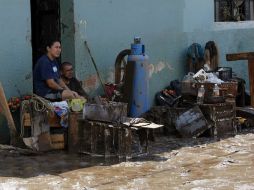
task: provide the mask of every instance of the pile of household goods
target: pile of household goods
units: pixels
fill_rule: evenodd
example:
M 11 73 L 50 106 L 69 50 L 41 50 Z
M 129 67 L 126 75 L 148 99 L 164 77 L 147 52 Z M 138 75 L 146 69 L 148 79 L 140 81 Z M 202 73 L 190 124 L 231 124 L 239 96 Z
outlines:
M 245 92 L 244 81 L 233 74 L 231 67 L 218 67 L 218 50 L 216 45 L 213 41 L 206 42 L 205 50 L 202 49 L 201 45 L 194 43 L 187 50 L 188 72 L 181 81 L 176 80 L 172 81 L 168 87 L 157 93 L 155 97 L 156 102 L 159 107 L 155 107 L 146 114 L 145 118 L 154 122 L 160 123 L 164 124 L 164 131 L 175 134 L 179 134 L 183 137 L 196 137 L 204 135 L 213 136 L 222 136 L 228 133 L 233 133 L 239 131 L 239 125 L 237 125 L 239 119 L 236 114 L 236 105 L 241 106 L 245 106 Z M 167 118 L 166 115 L 171 118 L 170 120 L 160 119 L 162 122 L 158 122 L 158 118 Z
M 67 134 L 69 122 L 69 112 L 71 111 L 82 112 L 86 99 L 75 99 L 66 101 L 56 102 L 51 102 L 34 94 L 28 98 L 24 99 L 20 102 L 20 112 L 21 136 L 25 144 L 29 147 L 35 150 L 42 151 L 52 150 L 57 149 L 65 149 L 67 142 Z
M 167 106 L 166 113 L 171 119 L 170 121 L 164 121 L 167 123 L 162 122 L 166 128 L 166 132 L 177 133 L 184 137 L 197 137 L 204 134 L 212 136 L 222 136 L 229 132 L 236 132 L 236 127 L 235 123 L 236 119 L 236 111 L 235 100 L 237 93 L 238 82 L 230 77 L 227 81 L 223 81 L 218 72 L 226 72 L 231 71 L 231 68 L 220 68 L 215 72 L 206 72 L 202 69 L 195 73 L 188 73 L 181 82 L 176 80 L 171 82 L 170 86 L 156 94 L 156 101 L 159 106 Z M 161 123 L 155 120 L 155 115 L 159 113 L 155 108 L 146 113 L 145 118 L 154 122 Z M 163 110 L 158 108 L 157 110 Z M 165 118 L 161 115 L 160 117 Z
M 158 125 L 141 118 L 127 118 L 127 104 L 125 103 L 108 101 L 99 97 L 88 103 L 81 99 L 75 99 L 68 101 L 54 102 L 50 102 L 43 98 L 35 95 L 34 95 L 29 99 L 21 102 L 21 135 L 25 144 L 33 150 L 44 151 L 59 149 L 69 149 L 71 152 L 93 154 L 107 156 L 131 157 L 132 155 L 147 152 L 148 146 L 148 129 L 160 128 L 164 125 Z
M 127 117 L 127 103 L 120 102 L 104 101 L 97 101 L 97 104 L 85 104 L 82 117 L 77 123 L 70 123 L 69 129 L 75 131 L 79 134 L 75 135 L 78 137 L 75 141 L 74 137 L 73 140 L 76 142 L 71 143 L 72 147 L 71 149 L 75 152 L 79 152 L 89 154 L 95 154 L 103 156 L 116 156 L 124 158 L 128 158 L 148 152 L 149 130 L 154 129 L 162 127 L 164 125 L 159 125 L 146 120 L 143 118 L 135 118 Z

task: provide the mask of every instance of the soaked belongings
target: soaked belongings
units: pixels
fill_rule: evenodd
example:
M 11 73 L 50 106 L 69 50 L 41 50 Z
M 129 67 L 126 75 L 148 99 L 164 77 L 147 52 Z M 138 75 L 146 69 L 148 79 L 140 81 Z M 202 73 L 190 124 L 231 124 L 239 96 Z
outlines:
M 162 133 L 165 135 L 176 135 L 178 134 L 176 129 L 175 126 L 175 121 L 177 117 L 179 117 L 180 114 L 188 110 L 188 108 L 173 107 L 165 106 L 154 106 L 147 112 L 142 115 L 143 119 L 144 117 L 145 119 L 158 124 L 162 124 L 163 126 L 162 128 L 158 128 L 160 129 L 154 131 L 155 135 L 157 133 Z
M 243 118 L 244 120 L 243 124 L 244 124 L 245 127 L 254 127 L 254 108 L 252 107 L 236 107 L 236 115 L 238 118 L 239 121 L 239 118 Z
M 154 124 L 143 119 L 137 118 L 133 120 L 129 118 L 124 124 L 118 123 L 108 123 L 97 121 L 92 121 L 81 119 L 78 122 L 78 131 L 79 137 L 77 145 L 78 147 L 78 152 L 83 153 L 89 154 L 93 156 L 103 156 L 107 157 L 112 156 L 117 156 L 120 158 L 130 158 L 134 156 L 148 152 L 148 129 L 152 129 L 162 127 L 161 125 Z M 137 132 L 142 129 L 143 134 Z
M 108 105 L 99 105 L 95 106 L 94 104 L 91 110 L 87 110 L 90 111 L 96 109 L 98 110 L 97 116 L 93 114 L 86 112 L 86 110 L 82 113 L 78 113 L 70 112 L 69 119 L 68 144 L 68 148 L 69 152 L 79 152 L 88 154 L 93 155 L 98 155 L 107 157 L 110 156 L 115 156 L 127 158 L 135 154 L 146 153 L 148 149 L 148 130 L 161 127 L 164 125 L 159 125 L 140 118 L 128 118 L 125 116 L 127 112 L 125 111 L 122 115 L 118 113 L 114 117 L 112 110 L 115 107 L 108 109 Z M 122 104 L 119 102 L 118 104 L 112 103 L 118 105 L 117 109 L 122 106 L 126 110 L 127 108 L 126 104 Z M 110 115 L 110 118 L 105 117 Z M 138 136 L 138 139 L 133 137 Z
M 217 136 L 219 137 L 223 136 L 228 133 L 237 132 L 235 126 L 236 111 L 234 102 L 224 102 L 226 103 L 210 104 L 206 104 L 200 105 L 200 108 L 204 114 L 207 119 L 212 121 L 213 129 L 213 136 Z
M 205 54 L 204 52 L 205 56 L 204 55 L 205 59 L 205 63 L 208 64 L 211 70 L 215 70 L 218 66 L 219 62 L 218 51 L 219 53 L 218 48 L 214 41 L 208 41 L 205 46 Z
M 207 73 L 203 70 L 201 69 L 200 71 L 195 74 L 191 73 L 189 73 L 186 75 L 181 83 L 181 91 L 182 95 L 191 95 L 196 96 L 197 92 L 201 85 L 205 85 L 204 86 L 206 92 L 205 96 L 208 96 L 212 94 L 212 88 L 213 90 L 215 84 L 218 84 L 218 86 L 221 92 L 221 96 L 233 95 L 232 96 L 236 97 L 237 95 L 238 82 L 236 80 L 232 79 L 226 82 L 225 82 L 220 79 L 213 73 Z
M 183 113 L 177 118 L 175 123 L 177 131 L 181 134 L 182 137 L 190 138 L 191 137 L 197 137 L 203 133 L 205 131 L 210 128 L 211 128 L 211 125 L 209 124 L 201 111 L 198 106 L 196 106 Z
M 87 103 L 84 105 L 83 114 L 83 119 L 93 120 L 97 121 L 108 122 L 120 122 L 122 118 L 123 117 L 127 117 L 127 103 L 117 102 L 111 102 L 111 101 L 106 104 L 93 104 Z
M 214 83 L 205 82 L 203 83 L 192 83 L 187 86 L 190 88 L 185 88 L 183 87 L 188 85 L 183 85 L 182 90 L 182 94 L 185 95 L 191 95 L 196 96 L 197 94 L 197 92 L 201 85 L 204 85 L 205 91 L 205 97 L 211 95 L 214 87 Z M 218 85 L 219 88 L 221 92 L 221 95 L 224 96 L 230 95 L 234 97 L 238 96 L 237 95 L 238 83 L 234 81 L 230 81 L 232 82 L 226 82 L 219 84 Z
M 204 50 L 201 45 L 197 43 L 194 43 L 188 47 L 187 52 L 188 71 L 191 72 L 195 72 L 202 68 L 203 64 Z
M 31 99 L 22 101 L 21 110 L 21 135 L 25 144 L 29 147 L 34 150 L 41 151 L 45 151 L 55 149 L 64 149 L 64 140 L 62 132 L 57 136 L 62 138 L 55 138 L 56 136 L 51 134 L 51 129 L 52 127 L 61 129 L 60 118 L 56 115 L 54 106 L 48 101 L 43 98 L 36 95 L 33 95 Z
M 79 152 L 89 154 L 93 156 L 99 155 L 102 156 L 118 155 L 120 157 L 126 156 L 127 157 L 131 156 L 131 142 L 132 140 L 131 129 L 119 124 L 114 124 L 114 125 L 106 123 L 85 120 L 81 119 L 83 120 L 79 120 L 78 132 L 79 136 Z
M 235 110 L 235 104 L 226 102 L 227 103 L 209 104 L 205 104 L 199 105 L 200 109 L 197 106 L 187 111 L 178 117 L 176 121 L 176 128 L 180 134 L 184 137 L 197 137 L 203 133 L 208 129 L 210 129 L 211 135 L 215 137 L 220 137 L 225 135 L 228 133 L 238 132 L 235 123 L 235 117 L 236 119 Z

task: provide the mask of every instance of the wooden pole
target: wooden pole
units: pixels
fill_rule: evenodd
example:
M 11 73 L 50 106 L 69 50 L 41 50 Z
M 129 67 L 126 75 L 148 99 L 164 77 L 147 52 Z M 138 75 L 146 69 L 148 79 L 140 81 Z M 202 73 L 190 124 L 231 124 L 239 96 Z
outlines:
M 254 94 L 254 59 L 249 59 L 248 62 L 249 78 L 250 93 L 251 99 L 251 106 L 254 107 L 254 96 L 253 98 Z
M 249 80 L 251 102 L 251 106 L 254 107 L 254 52 L 242 52 L 244 53 L 240 53 L 228 54 L 226 56 L 226 60 L 229 61 L 246 60 L 248 60 L 248 64 Z
M 11 145 L 12 145 L 16 146 L 18 141 L 18 137 L 17 132 L 14 121 L 9 108 L 5 95 L 4 90 L 0 81 L 0 106 L 2 109 L 5 116 L 7 120 L 9 129 L 10 131 L 10 135 Z

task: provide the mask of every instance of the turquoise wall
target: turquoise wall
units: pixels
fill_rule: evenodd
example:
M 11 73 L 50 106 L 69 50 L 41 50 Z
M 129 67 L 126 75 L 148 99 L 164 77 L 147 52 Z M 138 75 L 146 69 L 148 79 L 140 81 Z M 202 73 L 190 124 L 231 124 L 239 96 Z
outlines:
M 114 82 L 114 64 L 117 54 L 124 49 L 129 48 L 133 40 L 134 36 L 140 36 L 143 42 L 146 46 L 146 52 L 150 59 L 150 99 L 152 100 L 155 92 L 169 84 L 170 80 L 183 75 L 183 54 L 185 45 L 188 37 L 183 32 L 183 13 L 184 1 L 175 1 L 174 6 L 169 1 L 163 0 L 152 1 L 120 0 L 107 0 L 103 1 L 97 0 L 74 0 L 74 8 L 75 32 L 76 53 L 75 51 L 77 73 L 80 78 L 87 81 L 88 89 L 92 92 L 98 88 L 99 84 L 98 80 L 95 80 L 96 73 L 83 42 L 87 40 L 100 72 L 104 81 L 110 82 Z
M 0 67 L 1 65 L 0 74 L 0 82 L 2 83 L 7 99 L 12 96 L 18 96 L 32 92 L 32 60 L 31 37 L 31 29 L 30 6 L 30 0 L 1 0 L 0 13 L 0 61 Z M 0 111 L 0 143 L 4 143 L 4 144 L 9 142 L 9 132 L 7 123 L 4 117 Z
M 92 94 L 96 94 L 100 86 L 96 73 L 84 44 L 85 39 L 88 43 L 104 82 L 114 82 L 114 64 L 117 54 L 124 49 L 129 48 L 134 36 L 140 36 L 143 42 L 146 46 L 146 52 L 149 56 L 150 64 L 150 100 L 152 101 L 155 93 L 168 85 L 171 80 L 176 79 L 181 79 L 185 73 L 185 56 L 186 48 L 194 42 L 197 42 L 204 46 L 207 41 L 213 40 L 217 43 L 220 53 L 220 65 L 232 66 L 234 71 L 241 77 L 248 81 L 247 65 L 246 61 L 230 62 L 226 62 L 225 58 L 225 54 L 245 51 L 251 51 L 254 44 L 253 39 L 254 22 L 224 23 L 214 23 L 214 5 L 213 0 L 180 0 L 176 1 L 164 0 L 102 0 L 73 0 L 68 1 L 61 1 L 61 11 L 62 43 L 63 47 L 62 60 L 74 62 L 76 67 L 76 74 L 85 84 L 87 91 Z M 0 80 L 3 84 L 7 97 L 32 92 L 32 64 L 31 33 L 30 0 L 1 0 L 0 13 L 1 40 L 0 49 L 1 66 L 0 73 Z
M 185 55 L 187 47 L 193 43 L 197 42 L 204 46 L 206 42 L 211 40 L 215 41 L 219 49 L 220 55 L 220 64 L 226 66 L 231 66 L 238 75 L 246 80 L 248 88 L 248 82 L 247 61 L 227 62 L 224 56 L 228 53 L 245 52 L 253 51 L 254 43 L 254 22 L 214 23 L 214 0 L 117 0 L 61 0 L 61 24 L 62 44 L 63 48 L 62 55 L 62 61 L 69 61 L 75 63 L 75 69 L 77 77 L 82 80 L 88 92 L 93 95 L 101 91 L 98 78 L 87 51 L 83 43 L 86 39 L 88 43 L 104 82 L 114 82 L 114 64 L 116 56 L 121 50 L 129 48 L 133 40 L 134 36 L 140 36 L 143 42 L 146 46 L 146 52 L 149 56 L 150 66 L 149 65 L 150 101 L 152 102 L 154 98 L 154 94 L 169 84 L 171 80 L 180 79 L 184 76 L 186 69 Z M 32 61 L 30 0 L 1 0 L 0 13 L 0 57 L 1 63 L 0 76 L 0 80 L 4 87 L 7 98 L 32 92 Z M 0 114 L 0 135 L 6 130 L 6 122 Z M 5 128 L 1 128 L 4 124 Z
M 0 13 L 0 58 L 1 62 L 0 63 L 1 67 L 0 72 L 0 80 L 4 88 L 7 98 L 11 96 L 18 96 L 18 95 L 32 92 L 32 61 L 31 36 L 31 29 L 30 6 L 30 0 L 1 0 Z
M 252 51 L 254 42 L 250 40 L 254 34 L 252 31 L 254 27 L 253 22 L 226 23 L 214 23 L 214 0 L 180 0 L 176 1 L 164 0 L 102 0 L 74 0 L 75 47 L 76 72 L 78 77 L 83 80 L 88 91 L 92 93 L 96 92 L 100 86 L 94 68 L 84 45 L 84 41 L 87 40 L 104 82 L 114 82 L 114 62 L 117 55 L 123 49 L 129 48 L 134 36 L 140 36 L 143 42 L 146 46 L 146 52 L 149 56 L 150 60 L 150 100 L 153 101 L 155 93 L 168 85 L 171 80 L 180 79 L 184 76 L 186 69 L 185 56 L 186 48 L 194 42 L 197 42 L 204 46 L 206 42 L 212 40 L 216 42 L 220 52 L 220 65 L 232 66 L 234 71 L 248 81 L 247 66 L 244 61 L 240 62 L 226 62 L 225 57 L 225 53 L 232 53 L 244 51 Z
M 74 38 L 75 31 L 74 22 L 74 18 L 73 1 L 67 0 L 69 1 L 64 0 L 66 1 L 60 1 L 60 10 L 61 20 L 60 18 L 61 24 L 61 41 L 62 49 L 61 60 L 62 62 L 67 61 L 73 63 L 75 63 L 75 50 L 74 45 L 75 47 Z

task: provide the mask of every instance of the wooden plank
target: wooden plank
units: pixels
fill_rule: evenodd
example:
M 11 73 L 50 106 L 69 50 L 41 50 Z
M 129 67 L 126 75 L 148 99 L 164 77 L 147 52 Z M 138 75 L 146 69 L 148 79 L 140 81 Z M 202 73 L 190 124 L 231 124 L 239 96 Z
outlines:
M 65 148 L 64 135 L 65 134 L 52 134 L 50 135 L 51 143 L 51 148 L 56 150 L 60 149 L 64 149 Z
M 60 124 L 60 117 L 59 117 L 55 114 L 52 116 L 48 116 L 48 122 L 50 127 L 57 128 L 61 128 L 62 126 Z
M 251 101 L 251 106 L 254 107 L 254 76 L 254 52 L 246 52 L 242 53 L 228 54 L 226 56 L 227 61 L 245 60 L 248 60 L 248 64 L 249 78 L 250 93 Z
M 68 151 L 71 152 L 78 152 L 79 148 L 80 148 L 79 141 L 78 127 L 79 125 L 79 118 L 83 117 L 82 116 L 82 113 L 78 112 L 70 112 L 69 115 L 69 120 L 68 137 Z
M 4 90 L 1 83 L 0 84 L 0 106 L 2 109 L 5 116 L 7 120 L 9 129 L 10 131 L 10 135 L 11 145 L 17 146 L 19 141 L 20 141 L 19 137 L 17 133 L 16 127 L 12 116 L 8 105 L 4 91 Z
M 251 101 L 251 106 L 254 107 L 254 59 L 250 59 L 248 62 L 249 78 L 250 93 Z
M 254 59 L 254 52 L 244 52 L 242 53 L 226 54 L 226 60 L 229 61 L 245 60 Z

